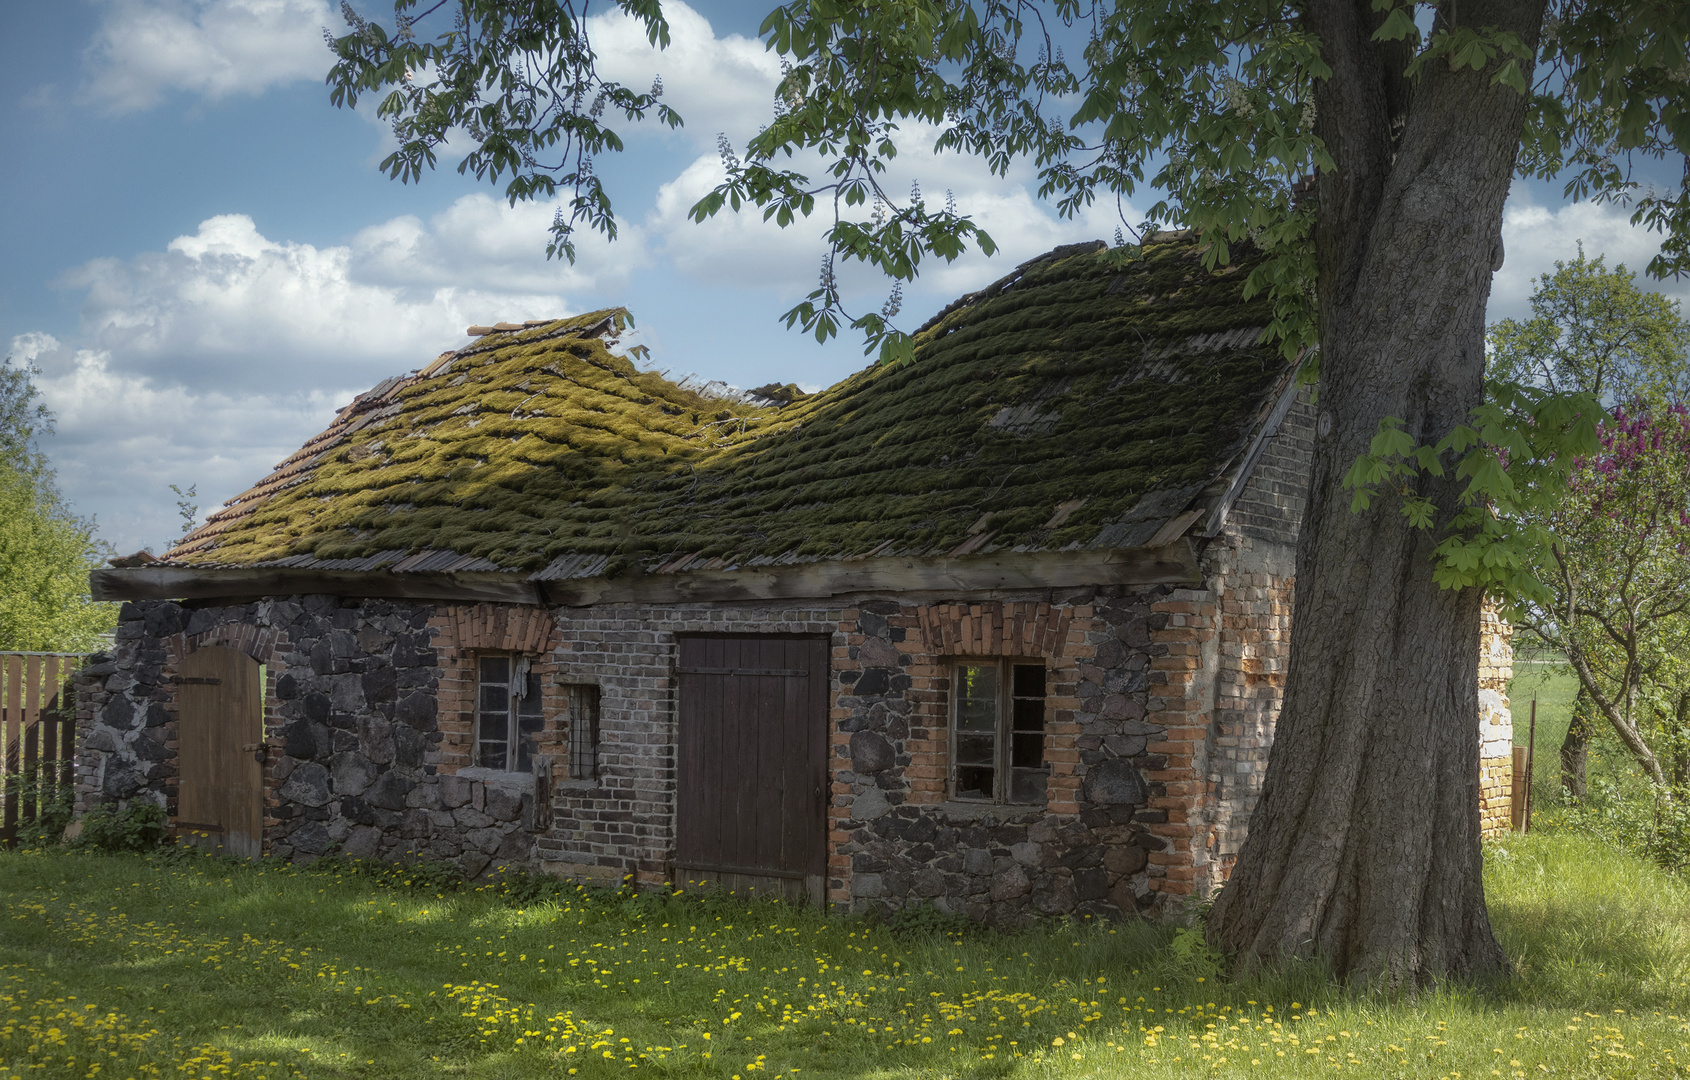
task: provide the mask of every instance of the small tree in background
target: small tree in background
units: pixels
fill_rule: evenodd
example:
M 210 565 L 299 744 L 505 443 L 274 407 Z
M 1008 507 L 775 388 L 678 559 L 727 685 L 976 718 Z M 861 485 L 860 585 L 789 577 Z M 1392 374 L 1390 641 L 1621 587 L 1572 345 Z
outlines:
M 1569 479 L 1565 500 L 1543 522 L 1555 533 L 1551 564 L 1537 569 L 1550 595 L 1526 600 L 1520 611 L 1521 624 L 1550 646 L 1564 652 L 1579 678 L 1581 690 L 1665 798 L 1674 784 L 1662 757 L 1680 741 L 1675 732 L 1680 700 L 1690 689 L 1679 684 L 1683 673 L 1670 648 L 1690 607 L 1690 414 L 1681 404 L 1634 416 L 1621 409 L 1600 430 L 1601 451 L 1579 462 Z
M 1533 384 L 1556 392 L 1590 394 L 1617 411 L 1601 432 L 1602 451 L 1581 461 L 1569 478 L 1568 498 L 1542 502 L 1541 523 L 1559 539 L 1533 571 L 1549 591 L 1519 612 L 1521 624 L 1551 647 L 1566 653 L 1581 676 L 1573 716 L 1560 751 L 1564 791 L 1575 803 L 1585 798 L 1589 740 L 1606 720 L 1654 783 L 1667 781 L 1656 750 L 1682 722 L 1663 720 L 1679 708 L 1666 700 L 1687 690 L 1674 653 L 1661 643 L 1685 633 L 1682 591 L 1690 588 L 1677 517 L 1683 512 L 1690 479 L 1685 470 L 1681 403 L 1690 399 L 1690 323 L 1682 318 L 1679 303 L 1640 289 L 1623 263 L 1609 270 L 1601 257 L 1587 259 L 1581 244 L 1576 258 L 1539 277 L 1528 321 L 1503 320 L 1488 329 L 1488 375 L 1495 380 Z
M 1554 391 L 1591 393 L 1610 406 L 1642 397 L 1655 403 L 1690 400 L 1690 324 L 1681 317 L 1679 303 L 1636 287 L 1635 276 L 1622 264 L 1608 270 L 1603 256 L 1589 259 L 1580 243 L 1576 259 L 1570 262 L 1556 261 L 1554 274 L 1542 274 L 1529 301 L 1532 317 L 1524 322 L 1506 318 L 1487 330 L 1490 377 L 1539 385 Z
M 33 379 L 36 369 L 7 360 L 0 362 L 0 650 L 80 652 L 92 649 L 116 623 L 115 605 L 94 602 L 89 595 L 88 574 L 110 554 L 103 543 L 95 538 L 93 521 L 77 516 L 58 490 L 52 470 L 38 442 L 53 430 L 53 416 L 40 401 Z

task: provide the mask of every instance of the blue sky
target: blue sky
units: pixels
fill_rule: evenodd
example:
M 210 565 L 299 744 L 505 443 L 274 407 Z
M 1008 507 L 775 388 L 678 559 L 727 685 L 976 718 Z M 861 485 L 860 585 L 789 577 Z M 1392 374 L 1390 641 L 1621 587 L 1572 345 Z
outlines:
M 42 367 L 41 385 L 60 427 L 46 445 L 67 495 L 117 549 L 162 548 L 180 528 L 169 484 L 198 484 L 202 513 L 242 490 L 314 433 L 355 393 L 464 343 L 467 324 L 552 316 L 621 304 L 633 310 L 655 367 L 750 386 L 772 381 L 827 386 L 866 362 L 853 339 L 822 346 L 778 323 L 778 316 L 813 286 L 822 253 L 818 224 L 782 232 L 751 215 L 692 226 L 684 212 L 715 180 L 718 131 L 741 143 L 769 118 L 778 67 L 753 36 L 767 3 L 669 2 L 676 44 L 656 55 L 632 26 L 600 22 L 598 44 L 606 67 L 638 87 L 660 72 L 686 129 L 627 128 L 628 153 L 601 163 L 625 230 L 617 245 L 587 241 L 574 268 L 543 258 L 550 206 L 508 208 L 494 189 L 457 176 L 449 159 L 419 185 L 401 186 L 376 169 L 392 138 L 372 116 L 331 108 L 322 81 L 330 62 L 320 31 L 344 25 L 326 0 L 107 0 L 30 4 L 0 3 L 0 316 L 0 349 Z M 1057 244 L 1112 235 L 1111 214 L 1067 222 L 1032 197 L 1029 172 L 996 179 L 973 161 L 928 153 L 932 133 L 910 131 L 895 186 L 954 192 L 1004 249 L 926 272 L 904 301 L 911 326 L 949 300 Z M 1576 241 L 1640 270 L 1656 246 L 1613 208 L 1563 205 L 1551 187 L 1517 188 L 1504 229 L 1509 259 L 1493 285 L 1492 317 L 1520 313 L 1535 275 L 1572 254 Z M 856 278 L 863 301 L 877 307 L 884 284 Z M 1686 297 L 1690 287 L 1669 282 L 1662 291 Z

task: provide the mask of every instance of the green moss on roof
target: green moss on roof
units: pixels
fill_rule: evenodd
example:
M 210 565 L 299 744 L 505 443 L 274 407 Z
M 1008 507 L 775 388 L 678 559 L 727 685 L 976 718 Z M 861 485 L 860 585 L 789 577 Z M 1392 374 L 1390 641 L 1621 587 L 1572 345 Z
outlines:
M 1266 298 L 1242 299 L 1247 261 L 1216 274 L 1203 270 L 1194 243 L 1180 239 L 1147 247 L 1144 259 L 1117 271 L 1091 252 L 1029 265 L 1010 286 L 957 307 L 921 332 L 912 364 L 869 368 L 818 394 L 771 394 L 787 404 L 750 405 L 710 399 L 637 368 L 605 341 L 627 324 L 620 309 L 489 337 L 423 376 L 385 383 L 344 410 L 332 428 L 195 533 L 172 557 L 189 563 L 252 564 L 299 556 L 344 559 L 401 551 L 449 550 L 515 570 L 537 570 L 565 555 L 602 556 L 651 569 L 689 555 L 736 565 L 779 558 L 942 553 L 985 533 L 980 550 L 1085 546 L 1151 491 L 1209 483 L 1235 452 L 1286 370 L 1275 349 L 1255 342 L 1271 315 Z M 1059 503 L 1087 500 L 1056 528 L 1044 529 Z M 1242 330 L 1217 348 L 1203 336 Z

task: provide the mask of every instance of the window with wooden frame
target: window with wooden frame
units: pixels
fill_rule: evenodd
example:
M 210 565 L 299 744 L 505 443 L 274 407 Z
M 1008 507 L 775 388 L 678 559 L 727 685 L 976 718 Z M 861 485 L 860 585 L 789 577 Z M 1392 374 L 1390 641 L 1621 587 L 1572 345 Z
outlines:
M 477 715 L 475 764 L 482 767 L 514 772 L 532 772 L 537 741 L 544 724 L 540 675 L 532 670 L 529 657 L 510 654 L 483 654 L 477 658 Z
M 960 660 L 951 665 L 951 796 L 958 800 L 1022 804 L 1043 804 L 1049 765 L 1044 761 L 1046 670 L 1042 663 L 1007 660 Z
M 596 685 L 574 684 L 566 687 L 569 729 L 569 777 L 574 780 L 592 780 L 597 778 L 600 710 L 600 690 Z

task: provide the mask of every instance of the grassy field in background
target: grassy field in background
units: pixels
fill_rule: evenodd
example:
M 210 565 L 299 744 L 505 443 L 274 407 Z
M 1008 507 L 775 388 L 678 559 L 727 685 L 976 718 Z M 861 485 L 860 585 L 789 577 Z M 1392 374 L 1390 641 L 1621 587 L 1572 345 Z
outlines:
M 1532 700 L 1537 702 L 1533 799 L 1537 808 L 1555 807 L 1561 800 L 1559 750 L 1569 726 L 1577 690 L 1577 678 L 1570 667 L 1558 656 L 1545 655 L 1541 659 L 1516 657 L 1515 675 L 1509 686 L 1508 695 L 1514 722 L 1514 746 L 1528 746 Z
M 579 892 L 562 902 L 517 907 L 490 890 L 453 893 L 377 887 L 364 877 L 195 856 L 169 858 L 50 852 L 0 854 L 0 1077 L 605 1077 L 633 1072 L 711 1080 L 1171 1076 L 1310 1077 L 1335 1073 L 1424 1078 L 1690 1076 L 1690 888 L 1646 864 L 1570 833 L 1516 838 L 1487 850 L 1487 881 L 1494 921 L 1519 974 L 1503 986 L 1426 994 L 1413 1004 L 1345 995 L 1304 976 L 1230 985 L 1161 926 L 1057 923 L 1017 934 L 902 931 L 773 904 Z
M 1570 723 L 1578 687 L 1576 674 L 1559 656 L 1545 655 L 1541 661 L 1521 663 L 1517 657 L 1514 679 L 1510 683 L 1508 694 L 1514 723 L 1514 745 L 1526 746 L 1530 731 L 1531 702 L 1537 699 L 1536 759 L 1533 771 L 1533 825 L 1552 828 L 1560 824 L 1561 788 L 1559 750 Z M 1647 785 L 1636 764 L 1604 721 L 1591 741 L 1587 762 L 1587 781 L 1593 790 L 1602 780 L 1610 780 L 1628 797 L 1647 798 Z

